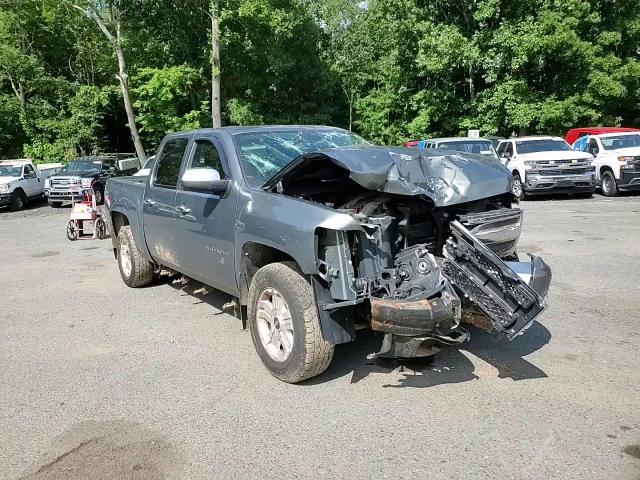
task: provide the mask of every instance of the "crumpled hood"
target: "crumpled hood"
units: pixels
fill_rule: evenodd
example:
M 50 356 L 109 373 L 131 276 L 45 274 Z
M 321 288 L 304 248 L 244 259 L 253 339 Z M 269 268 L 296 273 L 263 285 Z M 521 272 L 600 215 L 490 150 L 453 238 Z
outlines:
M 19 179 L 19 177 L 13 176 L 0 176 L 0 184 L 2 185 L 7 184 L 11 182 Z
M 330 161 L 350 172 L 349 176 L 354 181 L 367 189 L 401 195 L 425 195 L 433 200 L 436 206 L 446 206 L 490 197 L 510 192 L 512 177 L 508 169 L 498 160 L 486 156 L 447 150 L 421 150 L 396 147 L 368 146 L 355 146 L 328 150 L 302 155 L 292 162 L 265 184 L 265 189 L 273 186 L 282 180 L 295 178 L 296 172 L 309 162 L 320 161 Z

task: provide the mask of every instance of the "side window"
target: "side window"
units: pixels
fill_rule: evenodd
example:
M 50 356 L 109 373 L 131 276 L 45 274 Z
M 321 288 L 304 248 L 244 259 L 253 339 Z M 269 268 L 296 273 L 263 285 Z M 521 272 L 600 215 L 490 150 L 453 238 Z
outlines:
M 154 181 L 154 185 L 169 188 L 175 189 L 177 185 L 182 159 L 189 141 L 189 138 L 176 138 L 167 141 L 158 156 L 157 162 L 158 164 Z
M 505 147 L 504 149 L 504 153 L 509 157 L 513 156 L 513 143 L 511 142 L 507 142 Z
M 599 153 L 599 148 L 597 142 L 593 137 L 589 141 L 588 148 L 588 152 L 595 156 Z
M 502 156 L 502 154 L 506 146 L 506 143 L 500 143 L 498 146 L 497 150 L 496 150 L 499 156 Z
M 24 168 L 24 176 L 28 178 L 36 178 L 36 174 L 34 168 L 29 165 L 25 165 Z
M 228 176 L 225 173 L 219 153 L 215 145 L 208 140 L 200 139 L 196 141 L 193 156 L 189 165 L 188 169 L 205 168 L 214 169 L 218 171 L 222 180 Z

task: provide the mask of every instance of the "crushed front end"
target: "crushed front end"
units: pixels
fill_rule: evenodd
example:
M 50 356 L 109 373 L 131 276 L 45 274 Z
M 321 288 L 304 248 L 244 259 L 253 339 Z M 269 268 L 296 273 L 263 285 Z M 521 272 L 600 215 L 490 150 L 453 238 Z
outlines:
M 523 332 L 545 308 L 545 300 L 551 279 L 550 268 L 538 257 L 519 263 L 516 250 L 522 227 L 522 214 L 511 192 L 511 173 L 498 163 L 475 155 L 449 154 L 430 156 L 409 150 L 371 147 L 338 150 L 302 157 L 266 187 L 281 194 L 295 197 L 336 210 L 335 223 L 318 226 L 315 233 L 317 273 L 312 280 L 324 337 L 333 343 L 343 343 L 354 339 L 357 327 L 366 327 L 385 334 L 380 356 L 407 357 L 434 355 L 444 345 L 460 344 L 470 337 L 461 324 L 471 323 L 511 339 Z
M 378 356 L 401 357 L 429 356 L 438 352 L 442 345 L 460 344 L 470 338 L 462 323 L 471 323 L 511 339 L 523 332 L 544 309 L 551 276 L 550 268 L 537 256 L 526 262 L 502 260 L 501 256 L 513 258 L 521 223 L 520 209 L 499 208 L 483 215 L 460 215 L 465 220 L 474 219 L 466 227 L 458 220 L 447 221 L 446 212 L 442 212 L 440 225 L 447 233 L 442 245 L 436 228 L 426 227 L 425 222 L 417 221 L 419 228 L 407 218 L 384 214 L 365 215 L 356 208 L 349 213 L 360 222 L 361 231 L 320 231 L 318 237 L 318 262 L 321 280 L 330 293 L 331 302 L 320 302 L 319 308 L 326 313 L 348 307 L 356 319 L 367 324 L 372 330 L 384 332 L 385 338 Z M 439 224 L 434 215 L 434 225 Z

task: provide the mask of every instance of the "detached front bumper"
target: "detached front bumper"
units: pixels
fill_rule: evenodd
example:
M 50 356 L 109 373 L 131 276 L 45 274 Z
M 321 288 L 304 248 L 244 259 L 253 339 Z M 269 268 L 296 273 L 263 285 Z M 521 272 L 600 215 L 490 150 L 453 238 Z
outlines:
M 530 262 L 504 262 L 482 242 L 458 222 L 454 220 L 451 224 L 452 235 L 448 240 L 443 252 L 445 258 L 441 265 L 442 274 L 450 283 L 436 298 L 415 300 L 396 300 L 372 298 L 370 325 L 373 330 L 385 332 L 385 341 L 379 356 L 410 357 L 435 354 L 438 350 L 438 345 L 461 343 L 469 338 L 468 332 L 459 326 L 461 320 L 478 325 L 493 333 L 501 334 L 510 340 L 523 333 L 546 308 L 546 300 L 551 280 L 551 270 L 540 257 L 532 256 Z
M 586 193 L 593 192 L 596 186 L 595 179 L 595 173 L 591 172 L 575 174 L 559 173 L 557 174 L 552 171 L 547 171 L 539 172 L 536 171 L 532 172 L 527 172 L 523 186 L 524 190 L 527 194 L 540 194 L 560 192 L 577 193 Z

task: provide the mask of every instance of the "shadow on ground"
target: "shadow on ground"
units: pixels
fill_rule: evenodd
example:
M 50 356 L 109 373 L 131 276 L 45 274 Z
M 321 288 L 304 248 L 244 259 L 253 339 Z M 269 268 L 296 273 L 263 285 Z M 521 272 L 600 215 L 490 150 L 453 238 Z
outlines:
M 403 387 L 424 388 L 445 384 L 460 383 L 478 379 L 474 365 L 468 357 L 468 353 L 493 366 L 498 372 L 498 378 L 509 378 L 515 381 L 547 377 L 546 373 L 523 357 L 540 349 L 550 341 L 551 333 L 542 324 L 535 322 L 524 335 L 510 342 L 505 339 L 491 335 L 477 328 L 471 328 L 471 340 L 459 348 L 445 347 L 436 357 L 408 359 L 369 359 L 370 355 L 380 349 L 383 335 L 370 331 L 361 331 L 356 342 L 337 346 L 333 361 L 329 369 L 323 374 L 304 383 L 309 386 L 322 383 L 351 374 L 351 383 L 357 383 L 372 374 L 391 374 L 397 371 L 402 377 L 394 376 L 394 384 L 388 384 L 384 387 L 395 388 Z
M 518 337 L 511 342 L 500 336 L 494 336 L 474 327 L 468 327 L 471 333 L 471 340 L 459 348 L 453 347 L 444 347 L 442 351 L 434 357 L 406 359 L 370 359 L 371 354 L 379 351 L 383 337 L 381 333 L 368 330 L 360 330 L 355 342 L 337 345 L 332 363 L 328 370 L 319 376 L 304 382 L 303 385 L 314 385 L 328 382 L 351 374 L 351 383 L 355 384 L 373 374 L 391 374 L 397 371 L 403 375 L 395 384 L 384 387 L 406 387 L 423 388 L 438 385 L 465 382 L 478 379 L 474 365 L 468 357 L 468 353 L 493 366 L 498 372 L 498 378 L 509 378 L 515 381 L 547 377 L 546 373 L 523 357 L 537 351 L 550 341 L 551 335 L 548 329 L 538 322 L 534 322 L 524 335 Z M 159 278 L 158 283 L 167 283 L 172 287 L 181 291 L 183 295 L 195 297 L 196 303 L 205 303 L 219 310 L 218 314 L 227 313 L 241 319 L 239 308 L 229 307 L 235 302 L 232 296 L 203 285 L 195 280 L 181 281 L 181 276 L 165 277 Z M 398 378 L 394 373 L 393 380 Z

